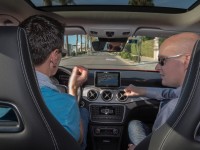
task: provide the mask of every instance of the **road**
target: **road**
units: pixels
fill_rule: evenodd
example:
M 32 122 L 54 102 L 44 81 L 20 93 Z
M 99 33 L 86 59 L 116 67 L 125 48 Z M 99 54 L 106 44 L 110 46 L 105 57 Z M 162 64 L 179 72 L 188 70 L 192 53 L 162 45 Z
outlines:
M 155 66 L 155 61 L 151 60 L 150 61 L 142 60 L 141 63 L 135 63 L 135 62 L 123 59 L 120 57 L 112 53 L 94 53 L 91 55 L 85 55 L 73 57 L 66 57 L 62 59 L 60 65 L 63 66 L 70 68 L 71 68 L 76 65 L 81 65 L 87 68 L 104 69 L 126 69 L 130 70 L 134 69 L 139 70 L 137 69 L 148 70 L 154 70 Z

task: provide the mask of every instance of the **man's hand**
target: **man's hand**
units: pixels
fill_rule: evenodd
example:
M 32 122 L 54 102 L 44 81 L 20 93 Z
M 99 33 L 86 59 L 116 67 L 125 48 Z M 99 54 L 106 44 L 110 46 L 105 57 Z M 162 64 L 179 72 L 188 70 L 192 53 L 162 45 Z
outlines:
M 141 96 L 145 95 L 145 89 L 141 87 L 137 87 L 131 84 L 129 86 L 124 89 L 124 93 L 125 91 L 124 95 L 129 96 Z
M 135 145 L 133 144 L 128 144 L 128 149 L 126 150 L 134 150 L 135 149 Z
M 87 80 L 88 76 L 88 70 L 85 68 L 81 66 L 75 66 L 73 69 L 72 73 L 70 77 L 68 85 L 69 91 L 68 90 L 69 94 L 70 94 L 74 96 L 77 96 L 77 91 L 80 86 Z

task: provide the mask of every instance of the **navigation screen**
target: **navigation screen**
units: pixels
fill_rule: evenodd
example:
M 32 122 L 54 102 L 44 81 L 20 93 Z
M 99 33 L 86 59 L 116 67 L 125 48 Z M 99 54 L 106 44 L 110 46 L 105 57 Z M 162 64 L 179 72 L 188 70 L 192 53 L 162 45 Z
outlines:
M 95 81 L 95 86 L 98 87 L 120 87 L 120 73 L 118 72 L 96 72 Z

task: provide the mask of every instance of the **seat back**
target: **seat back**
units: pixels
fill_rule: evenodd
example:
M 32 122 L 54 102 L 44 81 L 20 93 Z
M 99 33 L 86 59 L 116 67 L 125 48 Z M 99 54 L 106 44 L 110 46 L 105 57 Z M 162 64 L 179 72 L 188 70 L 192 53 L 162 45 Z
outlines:
M 7 114 L 0 116 L 0 149 L 5 150 L 26 150 L 30 149 L 41 150 L 61 150 L 74 149 L 72 150 L 80 149 L 79 145 L 73 138 L 53 116 L 49 111 L 44 102 L 41 95 L 36 79 L 35 72 L 32 66 L 31 59 L 29 52 L 29 48 L 27 42 L 26 36 L 24 30 L 18 27 L 0 27 L 0 65 L 1 63 L 0 72 L 0 114 L 7 108 L 9 110 Z M 14 114 L 14 120 L 10 116 Z M 4 116 L 8 116 L 6 120 Z

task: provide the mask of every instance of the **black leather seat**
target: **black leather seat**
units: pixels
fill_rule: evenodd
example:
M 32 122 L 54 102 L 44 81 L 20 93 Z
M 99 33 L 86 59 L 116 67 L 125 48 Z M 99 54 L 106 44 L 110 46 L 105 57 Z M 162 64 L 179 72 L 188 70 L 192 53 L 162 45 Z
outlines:
M 187 73 L 185 81 L 183 86 L 182 93 L 179 99 L 179 102 L 176 107 L 175 110 L 171 116 L 163 126 L 149 136 L 137 146 L 135 150 L 191 150 L 199 150 L 200 148 L 199 130 L 200 126 L 200 41 L 197 41 L 192 54 L 189 67 Z
M 5 120 L 0 118 L 0 150 L 27 150 L 31 149 L 36 150 L 66 150 L 68 149 L 73 150 L 80 149 L 79 145 L 72 137 L 57 121 L 51 114 L 44 103 L 39 90 L 35 75 L 34 69 L 33 69 L 30 57 L 29 50 L 24 30 L 17 27 L 0 27 L 0 65 L 1 63 L 0 72 L 0 110 L 3 108 L 9 108 L 14 111 L 16 119 L 12 120 L 7 119 Z

